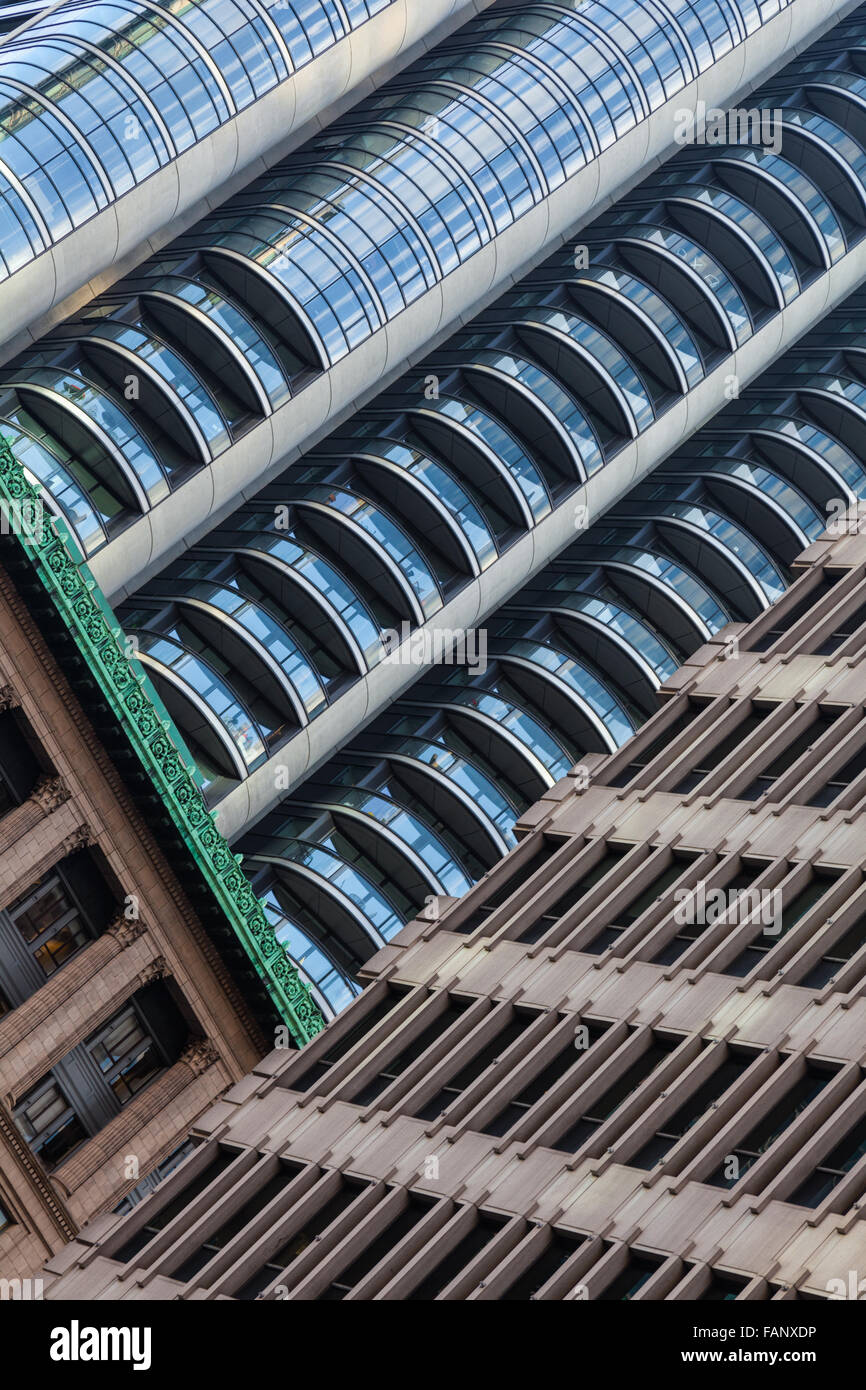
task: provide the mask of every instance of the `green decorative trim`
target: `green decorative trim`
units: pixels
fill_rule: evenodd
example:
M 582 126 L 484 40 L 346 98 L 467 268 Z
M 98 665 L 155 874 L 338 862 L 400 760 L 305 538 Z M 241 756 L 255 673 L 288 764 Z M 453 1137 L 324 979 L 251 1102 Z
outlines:
M 184 845 L 296 1042 L 301 1046 L 325 1027 L 323 1018 L 309 990 L 277 940 L 237 856 L 233 854 L 205 804 L 191 757 L 139 661 L 128 655 L 125 636 L 63 519 L 52 516 L 4 441 L 0 437 L 0 520 L 3 535 L 15 540 L 41 582 L 165 809 Z

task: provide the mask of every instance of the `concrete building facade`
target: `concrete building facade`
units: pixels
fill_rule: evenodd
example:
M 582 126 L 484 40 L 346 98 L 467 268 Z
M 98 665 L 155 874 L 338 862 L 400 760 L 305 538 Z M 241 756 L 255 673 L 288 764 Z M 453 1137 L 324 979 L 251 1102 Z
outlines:
M 49 1299 L 528 1300 L 802 1299 L 853 1298 L 848 1271 L 863 1269 L 866 1247 L 861 1200 L 866 1187 L 865 904 L 862 852 L 866 778 L 863 665 L 866 637 L 866 540 L 853 511 L 839 534 L 823 534 L 794 561 L 798 578 L 767 614 L 722 629 L 663 684 L 659 711 L 620 749 L 572 770 L 522 817 L 519 845 L 465 896 L 412 923 L 366 965 L 364 994 L 298 1056 L 274 1051 L 194 1126 L 197 1149 L 157 1192 L 126 1218 L 101 1218 L 49 1264 Z

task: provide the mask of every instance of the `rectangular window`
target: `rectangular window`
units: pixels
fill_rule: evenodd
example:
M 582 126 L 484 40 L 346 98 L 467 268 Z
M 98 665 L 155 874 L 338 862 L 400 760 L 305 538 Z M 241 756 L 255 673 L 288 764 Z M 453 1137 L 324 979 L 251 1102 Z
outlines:
M 80 1119 L 52 1076 L 34 1088 L 14 1109 L 13 1116 L 20 1131 L 32 1150 L 48 1168 L 56 1167 L 89 1137 Z
M 419 1224 L 437 1200 L 410 1192 L 406 1207 L 348 1266 L 341 1270 L 324 1292 L 318 1295 L 316 1301 L 341 1301 L 363 1279 Z
M 145 1030 L 135 1008 L 130 1006 L 112 1019 L 84 1044 L 120 1105 L 126 1104 L 164 1065 L 154 1041 Z
M 741 1077 L 753 1061 L 752 1055 L 746 1052 L 731 1052 L 722 1063 L 678 1108 L 671 1117 L 665 1120 L 652 1138 L 646 1142 L 635 1156 L 627 1160 L 630 1166 L 648 1170 L 662 1161 L 667 1154 L 675 1145 Z
M 801 921 L 804 916 L 815 906 L 829 889 L 839 873 L 814 873 L 810 880 L 782 910 L 779 923 L 773 922 L 759 928 L 752 940 L 721 973 L 742 978 L 749 974 L 763 959 L 770 950 Z
M 35 1153 L 51 1168 L 63 1161 L 79 1143 L 97 1134 L 153 1077 L 178 1056 L 189 1035 L 187 1023 L 163 982 L 156 982 L 141 988 L 130 1002 L 84 1042 L 71 1049 L 16 1107 L 14 1114 L 20 1129 Z M 144 1024 L 144 1018 L 152 1018 L 160 1034 L 158 1043 Z
M 367 1185 L 358 1180 L 344 1179 L 339 1191 L 306 1220 L 301 1228 L 293 1233 L 278 1250 L 263 1263 L 232 1296 L 239 1301 L 252 1301 L 295 1261 L 297 1257 L 341 1216 L 365 1189 Z
M 664 1262 L 663 1258 L 630 1252 L 628 1261 L 625 1267 L 597 1297 L 605 1301 L 627 1301 L 633 1298 Z
M 276 1197 L 283 1191 L 301 1169 L 301 1165 L 286 1163 L 280 1165 L 279 1170 L 269 1179 L 264 1181 L 233 1214 L 208 1235 L 197 1248 L 185 1257 L 180 1264 L 172 1266 L 168 1271 L 172 1277 L 184 1282 L 191 1280 L 205 1267 L 218 1252 L 224 1248 Z
M 340 1036 L 334 1039 L 319 1058 L 290 1083 L 290 1089 L 302 1091 L 310 1090 L 325 1077 L 334 1065 L 343 1059 L 361 1038 L 373 1031 L 376 1027 L 396 1006 L 405 996 L 406 991 L 389 988 L 386 994 L 371 1008 L 364 1013 L 358 1010 L 361 1015 L 356 1022 Z
M 487 1069 L 496 1057 L 504 1053 L 541 1015 L 536 1011 L 517 1008 L 514 1012 L 510 1022 L 504 1024 L 493 1038 L 453 1074 L 437 1093 L 420 1108 L 412 1112 L 417 1118 L 427 1121 L 435 1119 Z
M 6 1231 L 10 1226 L 14 1224 L 13 1219 L 11 1215 L 4 1206 L 0 1202 L 0 1234 Z
M 510 1131 L 527 1113 L 570 1069 L 579 1065 L 586 1053 L 607 1030 L 609 1026 L 589 1022 L 586 1026 L 589 1044 L 578 1051 L 574 1038 L 570 1038 L 553 1059 L 482 1127 L 482 1132 L 501 1138 Z
M 632 1063 L 584 1113 L 570 1123 L 568 1127 L 557 1139 L 545 1141 L 546 1146 L 574 1154 L 591 1138 L 601 1124 L 610 1118 L 620 1106 L 639 1086 L 643 1084 L 668 1057 L 681 1040 L 654 1036 L 653 1042 L 641 1056 Z
M 828 779 L 808 800 L 807 805 L 824 808 L 829 807 L 866 768 L 866 742 L 858 752 L 851 756 L 843 766 L 831 775 Z
M 820 1162 L 813 1171 L 786 1200 L 800 1206 L 815 1208 L 829 1195 L 866 1152 L 866 1117 L 863 1117 L 850 1128 L 839 1142 Z
M 581 879 L 564 892 L 547 910 L 524 927 L 517 938 L 521 943 L 534 944 L 542 937 L 594 886 L 604 878 L 633 846 L 624 844 L 610 843 L 605 847 L 605 852 L 593 868 L 588 869 Z
M 736 749 L 744 747 L 764 722 L 770 711 L 766 708 L 755 709 L 715 744 L 700 749 L 697 754 L 697 761 L 692 767 L 674 786 L 673 792 L 685 794 L 692 791 Z
M 476 1223 L 469 1232 L 458 1241 L 451 1251 L 436 1263 L 420 1284 L 408 1296 L 408 1301 L 432 1301 L 457 1278 L 460 1273 L 486 1248 L 506 1223 L 507 1217 L 482 1212 L 478 1213 Z
M 795 983 L 810 988 L 821 988 L 837 975 L 839 971 L 862 947 L 866 941 L 866 912 L 863 912 L 834 945 L 828 946 L 823 956 L 817 961 L 803 978 Z
M 8 910 L 13 922 L 34 959 L 46 977 L 50 976 L 73 954 L 89 941 L 92 937 L 57 873 L 50 873 L 44 877 L 21 899 Z
M 525 1272 L 510 1285 L 501 1297 L 501 1301 L 529 1301 L 542 1289 L 585 1242 L 586 1238 L 554 1230 L 551 1241 Z
M 447 1006 L 441 1011 L 422 1029 L 420 1033 L 390 1060 L 384 1063 L 378 1074 L 364 1085 L 356 1094 L 348 1097 L 360 1105 L 371 1105 L 389 1085 L 400 1076 L 435 1042 L 443 1037 L 465 1012 L 474 1001 L 468 997 L 455 996 L 449 996 Z
M 667 750 L 693 721 L 699 711 L 696 707 L 690 704 L 680 715 L 618 772 L 608 779 L 603 779 L 606 785 L 617 787 L 625 787 L 640 773 L 663 751 Z
M 786 772 L 816 743 L 829 731 L 841 712 L 840 710 L 826 711 L 820 710 L 816 718 L 785 747 L 746 788 L 738 793 L 738 799 L 755 801 L 766 795 L 770 795 L 777 780 Z
M 685 875 L 697 856 L 675 853 L 672 863 L 666 868 L 659 871 L 651 881 L 632 902 L 621 908 L 616 914 L 617 921 L 607 926 L 590 941 L 578 947 L 581 951 L 591 954 L 600 954 L 615 943 L 654 902 Z
M 183 1143 L 170 1154 L 130 1191 L 113 1210 L 114 1214 L 125 1214 L 152 1192 L 172 1172 L 177 1168 L 184 1159 L 196 1149 L 198 1143 L 192 1138 Z
M 712 1175 L 704 1180 L 712 1185 L 730 1189 L 771 1147 L 824 1088 L 830 1079 L 832 1072 L 819 1070 L 809 1062 L 806 1075 L 792 1085 L 783 1096 L 758 1123 L 751 1128 L 741 1143 L 735 1145 Z
M 703 920 L 699 911 L 689 914 L 695 919 L 683 921 L 675 936 L 651 958 L 654 963 L 661 965 L 672 965 L 714 924 L 721 911 L 704 911 Z M 736 895 L 746 891 L 767 867 L 764 861 L 744 861 L 738 873 L 726 883 L 719 886 L 725 894 L 727 903 L 736 911 Z M 709 902 L 714 885 L 706 887 L 706 897 Z
M 841 576 L 842 571 L 825 572 L 820 583 L 811 587 L 805 595 L 792 602 L 788 602 L 784 599 L 772 607 L 776 619 L 770 628 L 760 637 L 749 642 L 748 650 L 763 652 L 767 650 L 786 633 L 790 631 L 805 615 L 816 607 L 830 591 Z
M 196 1175 L 168 1202 L 150 1215 L 146 1223 L 135 1234 L 113 1253 L 112 1257 L 123 1264 L 132 1261 L 158 1232 L 162 1230 L 223 1172 L 237 1157 L 238 1151 L 219 1146 L 209 1163 Z
M 562 846 L 564 842 L 541 835 L 536 847 L 521 866 L 508 875 L 481 905 L 475 909 L 465 921 L 456 927 L 455 931 L 461 934 L 469 934 L 478 928 L 547 862 Z
M 744 1278 L 712 1270 L 709 1284 L 702 1293 L 698 1295 L 696 1301 L 735 1301 L 746 1287 L 749 1281 Z
M 866 603 L 859 606 L 851 615 L 844 619 L 840 619 L 838 624 L 828 636 L 817 646 L 812 654 L 824 656 L 832 654 L 852 636 L 866 621 Z

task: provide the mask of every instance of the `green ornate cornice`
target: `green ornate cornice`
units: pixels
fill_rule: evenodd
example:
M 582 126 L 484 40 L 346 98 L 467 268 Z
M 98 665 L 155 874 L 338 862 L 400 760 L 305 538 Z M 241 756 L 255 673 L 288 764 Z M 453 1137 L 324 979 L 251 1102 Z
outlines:
M 173 841 L 201 880 L 200 884 L 230 927 L 278 1014 L 300 1047 L 323 1028 L 325 1022 L 310 992 L 278 942 L 237 856 L 233 854 L 205 804 L 189 754 L 141 664 L 127 653 L 125 636 L 62 518 L 53 517 L 0 437 L 0 534 L 7 549 L 12 545 L 33 574 L 84 663 L 105 707 L 130 748 L 171 823 Z

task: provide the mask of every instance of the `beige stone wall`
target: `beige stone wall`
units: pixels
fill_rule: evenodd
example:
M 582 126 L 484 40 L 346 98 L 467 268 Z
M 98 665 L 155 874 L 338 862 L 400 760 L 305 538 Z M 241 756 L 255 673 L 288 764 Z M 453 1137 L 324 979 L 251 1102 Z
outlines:
M 32 1276 L 80 1225 L 119 1200 L 135 1183 L 124 1175 L 124 1157 L 134 1153 L 142 1178 L 183 1140 L 192 1121 L 230 1082 L 238 1079 L 262 1052 L 262 1038 L 207 937 L 170 865 L 166 862 L 7 575 L 0 573 L 0 699 L 22 710 L 51 770 L 30 798 L 0 819 L 0 907 L 11 903 L 52 866 L 81 845 L 100 851 L 119 890 L 118 916 L 101 937 L 89 943 L 21 1006 L 0 1019 L 0 1202 L 12 1213 L 15 1223 L 0 1235 L 0 1279 Z M 49 1176 L 29 1154 L 11 1119 L 11 1109 L 54 1065 L 148 981 L 166 978 L 183 998 L 205 1043 L 151 1083 L 104 1129 Z M 139 919 L 125 921 L 122 902 L 128 894 L 138 899 Z

